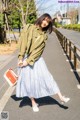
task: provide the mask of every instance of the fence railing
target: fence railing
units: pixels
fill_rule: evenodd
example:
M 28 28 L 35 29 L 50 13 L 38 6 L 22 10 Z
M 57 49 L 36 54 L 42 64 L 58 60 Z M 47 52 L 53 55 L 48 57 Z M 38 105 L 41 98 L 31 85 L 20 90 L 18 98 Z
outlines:
M 68 38 L 64 36 L 59 30 L 55 29 L 55 32 L 59 40 L 61 45 L 69 59 L 71 61 L 73 65 L 73 70 L 78 71 L 80 72 L 80 68 L 79 70 L 78 67 L 80 60 L 80 46 L 77 45 L 79 44 L 75 44 L 72 40 L 66 39 Z

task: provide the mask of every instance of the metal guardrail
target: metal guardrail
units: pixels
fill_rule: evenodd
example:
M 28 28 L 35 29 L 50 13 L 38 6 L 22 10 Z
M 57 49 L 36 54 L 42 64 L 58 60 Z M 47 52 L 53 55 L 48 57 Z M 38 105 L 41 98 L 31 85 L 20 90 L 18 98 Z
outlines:
M 77 60 L 80 62 L 80 55 L 77 53 L 78 50 L 80 52 L 80 46 L 77 45 L 77 44 L 76 44 L 72 41 L 66 38 L 64 35 L 59 31 L 57 29 L 55 29 L 55 32 L 60 42 L 60 43 L 66 54 L 66 53 L 70 61 L 72 61 L 72 59 L 73 59 L 73 66 L 74 68 L 73 68 L 74 70 L 77 71 Z M 73 53 L 73 56 L 72 56 L 72 53 Z M 73 57 L 73 58 L 72 57 Z M 80 70 L 79 71 L 80 71 Z

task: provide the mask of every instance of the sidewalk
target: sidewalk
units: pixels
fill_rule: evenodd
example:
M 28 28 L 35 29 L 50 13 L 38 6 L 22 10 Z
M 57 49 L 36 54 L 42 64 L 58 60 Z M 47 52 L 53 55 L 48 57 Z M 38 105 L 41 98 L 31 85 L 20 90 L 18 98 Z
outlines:
M 0 55 L 0 69 L 4 68 L 1 66 L 5 66 L 3 65 L 7 62 L 9 62 L 9 61 L 12 57 L 12 55 Z
M 17 61 L 16 58 L 17 60 L 16 55 L 14 52 L 13 54 L 7 55 L 0 55 L 0 100 L 4 94 L 9 87 L 9 85 L 5 79 L 4 78 L 4 74 L 6 70 L 12 67 L 14 68 L 15 64 L 16 66 Z M 13 63 L 13 61 L 14 61 L 14 62 Z
M 22 99 L 23 98 L 16 98 L 15 93 L 16 95 L 15 89 L 9 100 L 3 110 L 4 111 L 8 111 L 9 113 L 9 120 L 80 120 L 80 90 L 78 90 L 76 85 L 78 84 L 78 83 L 75 76 L 73 72 L 70 71 L 71 67 L 69 63 L 66 61 L 67 57 L 66 57 L 60 44 L 55 34 L 56 33 L 51 33 L 53 34 L 49 36 L 49 40 L 48 41 L 44 52 L 43 57 L 47 65 L 49 70 L 53 76 L 59 86 L 60 89 L 63 95 L 70 97 L 72 99 L 69 102 L 63 105 L 61 105 L 59 98 L 56 96 L 45 97 L 43 98 L 37 99 L 35 100 L 39 103 L 40 107 L 39 106 L 40 111 L 38 113 L 34 113 L 32 110 L 30 100 L 26 97 Z

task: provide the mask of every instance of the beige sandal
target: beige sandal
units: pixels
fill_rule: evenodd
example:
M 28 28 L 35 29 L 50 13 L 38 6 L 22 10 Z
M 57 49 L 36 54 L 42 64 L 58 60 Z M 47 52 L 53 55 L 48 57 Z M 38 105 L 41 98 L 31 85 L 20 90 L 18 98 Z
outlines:
M 63 96 L 61 102 L 62 103 L 67 103 L 70 99 L 70 98 Z

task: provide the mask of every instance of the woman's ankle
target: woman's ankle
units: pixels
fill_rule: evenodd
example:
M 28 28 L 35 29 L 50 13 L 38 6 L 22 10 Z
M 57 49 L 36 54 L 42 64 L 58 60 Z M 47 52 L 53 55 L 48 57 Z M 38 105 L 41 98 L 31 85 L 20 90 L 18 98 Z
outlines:
M 57 94 L 60 100 L 64 99 L 63 98 L 63 97 L 61 93 L 62 92 L 58 92 Z
M 31 100 L 31 102 L 32 106 L 36 105 L 36 102 L 34 98 L 30 98 Z

